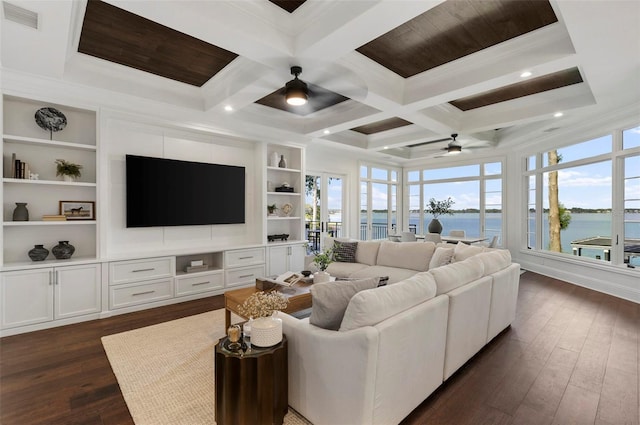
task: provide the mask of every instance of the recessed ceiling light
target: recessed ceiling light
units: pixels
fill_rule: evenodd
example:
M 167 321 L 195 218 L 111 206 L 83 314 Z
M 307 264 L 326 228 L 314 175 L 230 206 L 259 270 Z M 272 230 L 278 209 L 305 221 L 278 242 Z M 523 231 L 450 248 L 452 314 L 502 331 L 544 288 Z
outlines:
M 326 134 L 330 134 L 330 130 L 326 129 L 325 129 L 323 133 Z
M 389 149 L 389 146 L 384 146 L 383 149 L 385 150 Z
M 533 73 L 529 71 L 525 71 L 520 74 L 521 79 L 522 78 L 526 78 L 531 76 L 532 74 Z
M 554 117 L 558 118 L 563 116 L 563 113 L 561 112 L 556 112 L 554 115 Z
M 230 105 L 226 105 L 225 107 L 224 105 L 224 110 L 228 112 L 230 112 L 234 110 L 232 106 Z

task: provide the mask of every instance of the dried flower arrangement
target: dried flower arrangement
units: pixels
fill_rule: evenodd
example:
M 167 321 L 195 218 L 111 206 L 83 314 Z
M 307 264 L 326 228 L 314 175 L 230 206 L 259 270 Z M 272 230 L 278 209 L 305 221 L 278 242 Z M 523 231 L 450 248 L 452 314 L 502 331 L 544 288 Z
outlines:
M 279 311 L 285 309 L 288 304 L 288 299 L 280 293 L 275 291 L 269 292 L 260 291 L 253 294 L 246 299 L 238 308 L 238 312 L 244 317 L 249 318 L 268 317 L 275 311 Z

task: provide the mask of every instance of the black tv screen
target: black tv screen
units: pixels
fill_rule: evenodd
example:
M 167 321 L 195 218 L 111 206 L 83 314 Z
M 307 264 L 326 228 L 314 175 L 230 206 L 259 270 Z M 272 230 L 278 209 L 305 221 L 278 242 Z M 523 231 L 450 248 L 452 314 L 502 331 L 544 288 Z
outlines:
M 132 155 L 126 155 L 126 227 L 146 227 L 245 223 L 245 167 L 165 159 Z

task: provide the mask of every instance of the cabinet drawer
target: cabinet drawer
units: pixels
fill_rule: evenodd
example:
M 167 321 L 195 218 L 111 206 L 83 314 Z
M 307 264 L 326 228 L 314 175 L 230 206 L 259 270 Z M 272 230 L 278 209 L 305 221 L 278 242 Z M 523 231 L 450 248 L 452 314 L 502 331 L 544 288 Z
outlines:
M 173 297 L 173 278 L 138 284 L 123 285 L 110 288 L 110 308 L 115 309 L 171 298 Z
M 176 290 L 176 296 L 181 296 L 209 291 L 224 288 L 224 276 L 222 271 L 219 271 L 211 273 L 199 273 L 193 276 L 180 276 L 175 278 Z
M 225 287 L 230 287 L 251 284 L 255 284 L 255 279 L 260 277 L 264 277 L 265 273 L 265 265 L 260 265 L 258 266 L 246 267 L 244 268 L 228 270 L 225 271 Z
M 157 258 L 141 260 L 121 261 L 110 263 L 110 277 L 109 281 L 111 285 L 116 285 L 144 280 L 148 280 L 168 277 L 172 277 L 174 273 L 174 257 L 164 257 L 162 258 Z
M 248 249 L 229 251 L 225 251 L 225 268 L 241 267 L 250 265 L 263 264 L 265 261 L 265 248 L 255 248 L 253 249 Z

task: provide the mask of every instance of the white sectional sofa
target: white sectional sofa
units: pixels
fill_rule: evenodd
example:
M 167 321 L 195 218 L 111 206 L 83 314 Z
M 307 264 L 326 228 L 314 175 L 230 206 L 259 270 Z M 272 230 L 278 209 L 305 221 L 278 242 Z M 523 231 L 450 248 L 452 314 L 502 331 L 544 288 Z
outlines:
M 511 262 L 509 250 L 494 250 L 483 252 L 471 248 L 457 247 L 453 263 L 423 271 L 415 271 L 412 276 L 384 286 L 357 292 L 349 301 L 338 331 L 321 328 L 310 323 L 310 318 L 299 319 L 283 314 L 283 329 L 289 341 L 289 404 L 316 425 L 397 424 L 486 344 L 511 324 L 515 317 L 519 280 L 519 265 Z M 364 269 L 348 273 L 352 276 Z

